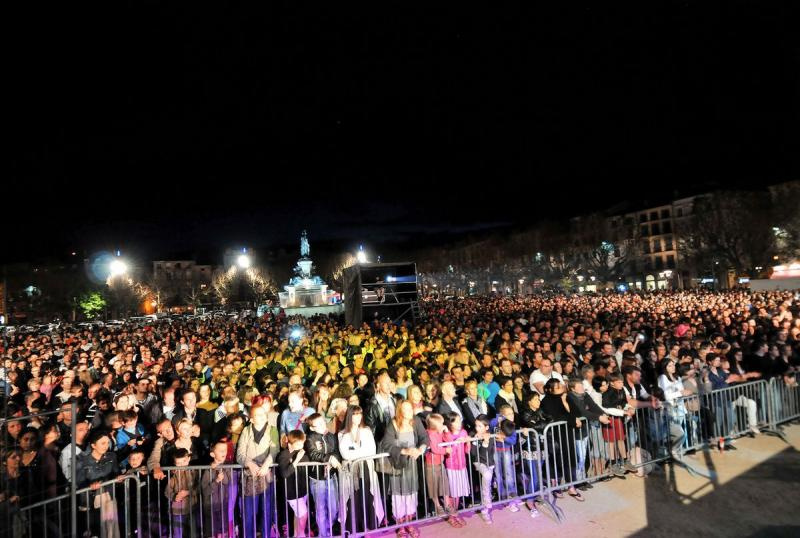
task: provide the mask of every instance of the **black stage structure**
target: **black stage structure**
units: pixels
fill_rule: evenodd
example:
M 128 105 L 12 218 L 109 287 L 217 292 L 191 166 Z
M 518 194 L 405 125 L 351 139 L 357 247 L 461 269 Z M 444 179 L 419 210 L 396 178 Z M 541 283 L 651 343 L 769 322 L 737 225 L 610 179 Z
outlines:
M 382 321 L 389 320 L 395 323 L 404 320 L 414 323 L 420 318 L 418 282 L 416 264 L 412 262 L 400 262 L 396 263 L 360 263 L 346 269 L 344 273 L 344 289 L 345 317 L 346 323 L 355 326 L 378 319 Z

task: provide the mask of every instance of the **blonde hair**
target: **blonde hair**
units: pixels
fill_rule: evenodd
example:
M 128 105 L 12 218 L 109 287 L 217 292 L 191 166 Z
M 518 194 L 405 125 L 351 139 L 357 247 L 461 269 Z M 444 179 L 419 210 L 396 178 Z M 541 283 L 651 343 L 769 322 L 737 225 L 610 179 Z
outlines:
M 191 419 L 187 418 L 182 418 L 184 419 L 179 420 L 177 424 L 175 426 L 175 431 L 177 435 L 180 435 L 180 429 L 182 425 L 187 424 L 191 427 L 195 426 L 194 425 L 193 421 Z
M 440 427 L 444 425 L 444 418 L 441 414 L 435 413 L 430 413 L 427 418 L 427 428 L 433 430 L 437 429 L 437 426 Z

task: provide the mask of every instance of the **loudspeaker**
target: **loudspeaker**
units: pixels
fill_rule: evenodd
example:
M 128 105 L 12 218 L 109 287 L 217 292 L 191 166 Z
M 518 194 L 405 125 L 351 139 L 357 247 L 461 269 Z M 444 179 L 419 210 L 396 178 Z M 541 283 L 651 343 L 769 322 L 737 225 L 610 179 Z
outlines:
M 413 321 L 417 312 L 418 284 L 416 264 L 411 262 L 400 263 L 364 263 L 355 265 L 345 270 L 344 277 L 344 287 L 345 317 L 346 323 L 357 326 L 364 322 L 371 322 L 377 319 L 397 322 L 403 319 Z

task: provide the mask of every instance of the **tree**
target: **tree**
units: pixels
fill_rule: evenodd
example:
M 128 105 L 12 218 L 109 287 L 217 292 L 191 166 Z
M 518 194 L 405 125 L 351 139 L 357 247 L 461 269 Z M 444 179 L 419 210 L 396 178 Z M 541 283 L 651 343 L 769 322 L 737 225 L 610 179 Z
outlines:
M 638 247 L 636 228 L 621 230 L 612 229 L 609 218 L 601 212 L 590 215 L 573 220 L 572 238 L 576 251 L 580 271 L 592 274 L 601 282 L 612 283 L 625 276 L 635 259 Z
M 236 273 L 236 267 L 231 267 L 226 271 L 218 273 L 213 279 L 212 286 L 215 294 L 222 305 L 226 305 L 230 300 L 233 293 L 233 286 Z
M 206 302 L 211 292 L 211 288 L 204 284 L 198 284 L 193 283 L 183 295 L 184 304 L 191 306 L 195 309 L 205 302 Z
M 738 275 L 757 274 L 756 267 L 769 265 L 776 250 L 775 234 L 772 229 L 771 206 L 768 194 L 759 192 L 721 191 L 695 200 L 692 215 L 679 231 L 681 255 L 695 262 L 695 266 L 714 265 L 718 261 L 735 270 Z
M 770 188 L 772 196 L 772 228 L 775 235 L 777 253 L 782 260 L 791 261 L 800 258 L 800 209 L 800 180 L 776 185 Z
M 343 289 L 343 279 L 345 270 L 350 267 L 356 264 L 357 260 L 356 256 L 351 253 L 341 253 L 338 255 L 333 257 L 330 262 L 330 270 L 326 273 L 332 289 Z
M 268 299 L 274 296 L 277 289 L 275 282 L 264 268 L 254 268 L 247 269 L 243 275 L 247 282 L 250 291 L 257 306 L 265 304 Z
M 78 304 L 84 316 L 88 319 L 94 319 L 106 309 L 107 302 L 102 293 L 98 291 L 84 293 L 79 299 Z
M 110 293 L 108 304 L 114 309 L 114 317 L 127 317 L 128 313 L 137 311 L 141 301 L 147 296 L 146 288 L 134 282 L 132 278 L 122 275 L 109 279 L 107 283 Z

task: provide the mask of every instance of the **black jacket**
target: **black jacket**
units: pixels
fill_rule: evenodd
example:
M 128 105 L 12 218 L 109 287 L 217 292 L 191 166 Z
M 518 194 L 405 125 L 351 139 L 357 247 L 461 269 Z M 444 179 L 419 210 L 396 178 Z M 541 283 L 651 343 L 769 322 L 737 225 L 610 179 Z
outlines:
M 577 406 L 568 401 L 570 407 L 569 412 L 565 409 L 560 395 L 547 395 L 542 399 L 541 410 L 545 415 L 550 417 L 553 422 L 564 421 L 566 422 L 568 430 L 574 430 L 576 427 L 576 420 L 582 416 Z
M 490 467 L 495 465 L 495 440 L 490 438 L 488 446 L 484 446 L 482 440 L 474 440 L 470 442 L 470 452 L 473 465 L 482 464 Z
M 366 424 L 372 431 L 376 443 L 380 443 L 388 424 L 395 417 L 385 416 L 382 407 L 374 395 L 369 401 L 364 419 Z M 396 410 L 397 405 L 397 400 L 394 395 L 389 395 L 394 404 Z
M 332 456 L 341 461 L 338 448 L 337 436 L 331 433 L 320 434 L 315 432 L 310 432 L 307 437 L 304 447 L 309 462 L 327 463 L 327 464 Z M 309 477 L 319 480 L 323 480 L 330 477 L 335 471 L 332 467 L 327 474 L 324 466 L 320 465 L 309 467 L 308 473 Z
M 541 408 L 534 411 L 529 407 L 525 407 L 517 417 L 518 426 L 522 428 L 531 428 L 535 430 L 540 434 L 543 433 L 544 429 L 551 420 L 545 415 Z
M 295 468 L 293 464 L 297 452 L 291 452 L 287 449 L 282 449 L 278 455 L 276 460 L 280 476 L 285 479 L 286 489 L 286 500 L 294 500 L 306 496 L 308 492 L 307 466 L 300 466 Z M 308 452 L 301 458 L 300 462 L 308 462 Z
M 456 398 L 453 401 L 453 406 L 449 405 L 444 399 L 441 399 L 438 405 L 435 409 L 435 412 L 440 414 L 446 418 L 449 413 L 454 412 L 458 413 L 462 418 L 462 424 L 464 421 L 464 413 L 463 408 Z
M 602 408 L 599 407 L 589 395 L 585 393 L 581 396 L 571 392 L 568 397 L 569 405 L 578 409 L 582 416 L 591 421 L 597 421 L 599 417 L 605 414 Z

